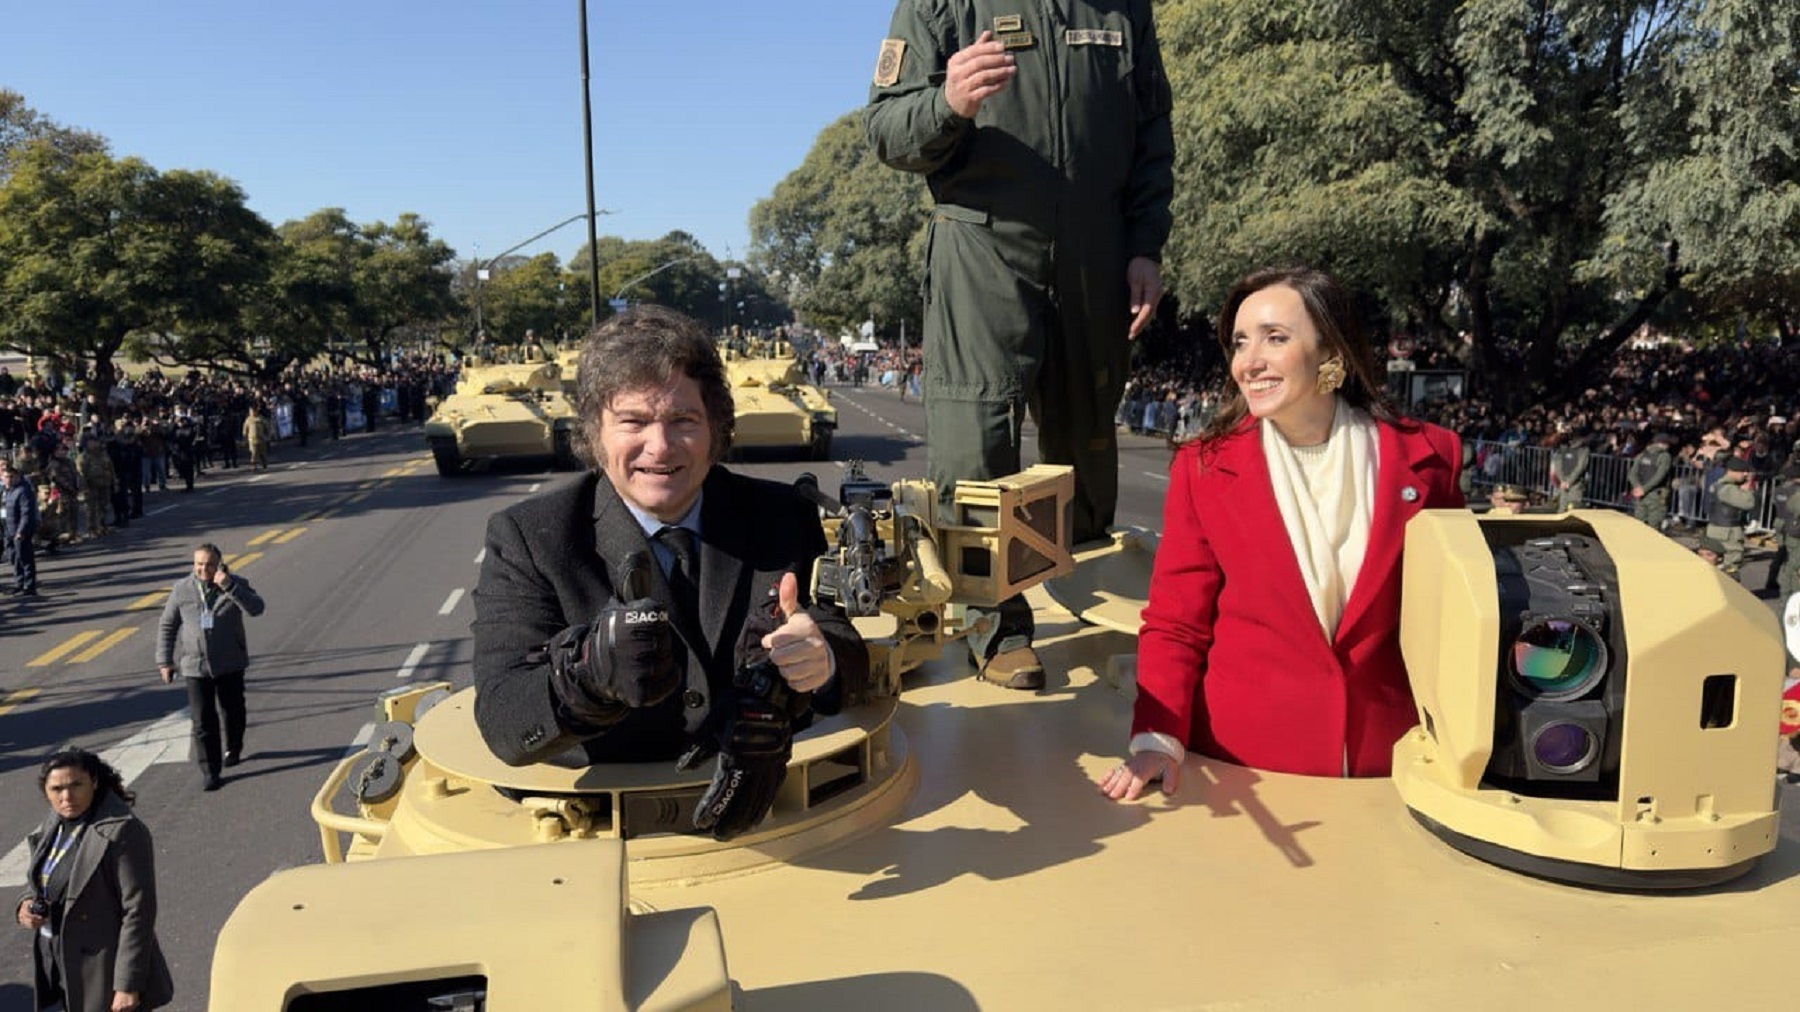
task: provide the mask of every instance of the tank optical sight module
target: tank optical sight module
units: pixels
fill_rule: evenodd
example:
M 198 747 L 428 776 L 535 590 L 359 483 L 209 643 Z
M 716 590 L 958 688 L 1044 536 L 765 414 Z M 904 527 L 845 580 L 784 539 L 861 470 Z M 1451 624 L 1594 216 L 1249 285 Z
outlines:
M 1779 825 L 1773 774 L 1783 675 L 1783 649 L 1776 617 L 1747 590 L 1673 541 L 1626 515 L 1596 509 L 1551 517 L 1427 510 L 1410 522 L 1406 531 L 1401 642 L 1421 723 L 1396 743 L 1392 779 L 1418 822 L 1462 852 L 1528 874 L 1591 886 L 1627 889 L 1705 887 L 1742 875 L 1775 846 Z

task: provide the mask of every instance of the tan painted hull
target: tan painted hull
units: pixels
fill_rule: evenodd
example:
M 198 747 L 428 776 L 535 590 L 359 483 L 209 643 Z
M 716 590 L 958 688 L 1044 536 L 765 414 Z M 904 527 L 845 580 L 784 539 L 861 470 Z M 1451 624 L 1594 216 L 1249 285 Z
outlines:
M 662 764 L 603 768 L 503 767 L 478 744 L 467 693 L 438 704 L 416 726 L 417 757 L 397 794 L 326 833 L 328 855 L 347 836 L 356 884 L 318 868 L 305 883 L 276 877 L 243 922 L 228 923 L 215 964 L 214 997 L 233 994 L 223 972 L 265 978 L 299 974 L 266 951 L 243 954 L 235 938 L 268 936 L 271 922 L 320 889 L 322 909 L 394 910 L 390 966 L 427 965 L 481 930 L 544 940 L 544 962 L 489 970 L 532 978 L 492 992 L 492 1012 L 550 1007 L 712 1008 L 729 992 L 737 1009 L 913 1009 L 1506 1010 L 1543 1006 L 1606 1009 L 1750 1008 L 1789 996 L 1784 966 L 1800 899 L 1800 826 L 1783 817 L 1778 845 L 1741 878 L 1706 891 L 1625 893 L 1558 884 L 1486 864 L 1446 845 L 1414 819 L 1392 781 L 1310 778 L 1257 771 L 1190 756 L 1175 794 L 1121 805 L 1100 796 L 1094 780 L 1121 759 L 1130 719 L 1134 637 L 1080 621 L 1039 588 L 1029 590 L 1050 685 L 1038 694 L 1008 691 L 975 680 L 956 642 L 939 658 L 905 674 L 901 693 L 824 721 L 802 737 L 771 819 L 729 845 L 686 834 L 625 832 L 628 794 L 671 792 L 665 811 L 705 781 Z M 476 897 L 457 907 L 458 875 L 504 878 L 527 866 L 518 855 L 537 854 L 531 868 L 623 882 L 609 926 L 623 955 L 606 988 L 571 989 L 555 940 L 573 929 L 562 911 L 535 918 Z M 287 930 L 284 950 L 329 973 L 345 932 L 332 925 L 315 937 Z M 443 897 L 409 906 L 423 873 L 381 877 L 383 865 L 442 868 Z M 818 789 L 832 774 L 860 770 L 846 790 Z M 1079 580 L 1062 586 L 1064 600 L 1106 589 Z M 1130 573 L 1137 558 L 1088 560 Z

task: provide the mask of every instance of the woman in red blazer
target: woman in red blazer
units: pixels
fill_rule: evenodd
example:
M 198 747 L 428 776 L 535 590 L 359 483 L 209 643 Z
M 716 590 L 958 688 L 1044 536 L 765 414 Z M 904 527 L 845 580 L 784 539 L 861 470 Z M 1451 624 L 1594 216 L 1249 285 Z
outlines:
M 1460 508 L 1460 440 L 1446 429 L 1398 417 L 1384 403 L 1352 298 L 1337 281 L 1316 269 L 1261 269 L 1235 284 L 1221 311 L 1218 329 L 1237 391 L 1201 437 L 1180 447 L 1173 458 L 1164 525 L 1138 645 L 1138 690 L 1129 760 L 1102 776 L 1101 789 L 1112 798 L 1134 799 L 1154 779 L 1173 794 L 1187 749 L 1259 769 L 1327 776 L 1387 775 L 1394 742 L 1417 721 L 1398 641 L 1401 545 L 1405 522 L 1423 508 Z

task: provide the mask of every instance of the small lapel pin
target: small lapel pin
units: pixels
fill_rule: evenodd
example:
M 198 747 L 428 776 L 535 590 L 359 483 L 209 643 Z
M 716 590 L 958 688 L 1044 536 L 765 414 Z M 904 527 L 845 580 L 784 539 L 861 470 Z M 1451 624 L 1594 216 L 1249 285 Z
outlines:
M 1410 503 L 1415 502 L 1420 498 L 1420 493 L 1416 487 L 1408 485 L 1402 488 L 1400 495 L 1403 501 Z

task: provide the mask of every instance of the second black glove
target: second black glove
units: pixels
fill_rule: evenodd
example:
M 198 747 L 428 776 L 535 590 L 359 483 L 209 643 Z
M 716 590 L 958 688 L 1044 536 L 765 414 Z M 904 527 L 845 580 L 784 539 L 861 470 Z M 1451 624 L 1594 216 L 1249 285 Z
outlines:
M 713 779 L 697 804 L 694 814 L 695 827 L 724 842 L 756 826 L 769 813 L 783 780 L 792 749 L 792 725 L 786 711 L 766 700 L 739 694 L 734 711 L 721 730 Z M 691 768 L 704 759 L 704 749 L 693 749 L 678 764 L 678 768 Z M 779 680 L 779 676 L 770 670 L 767 676 Z

